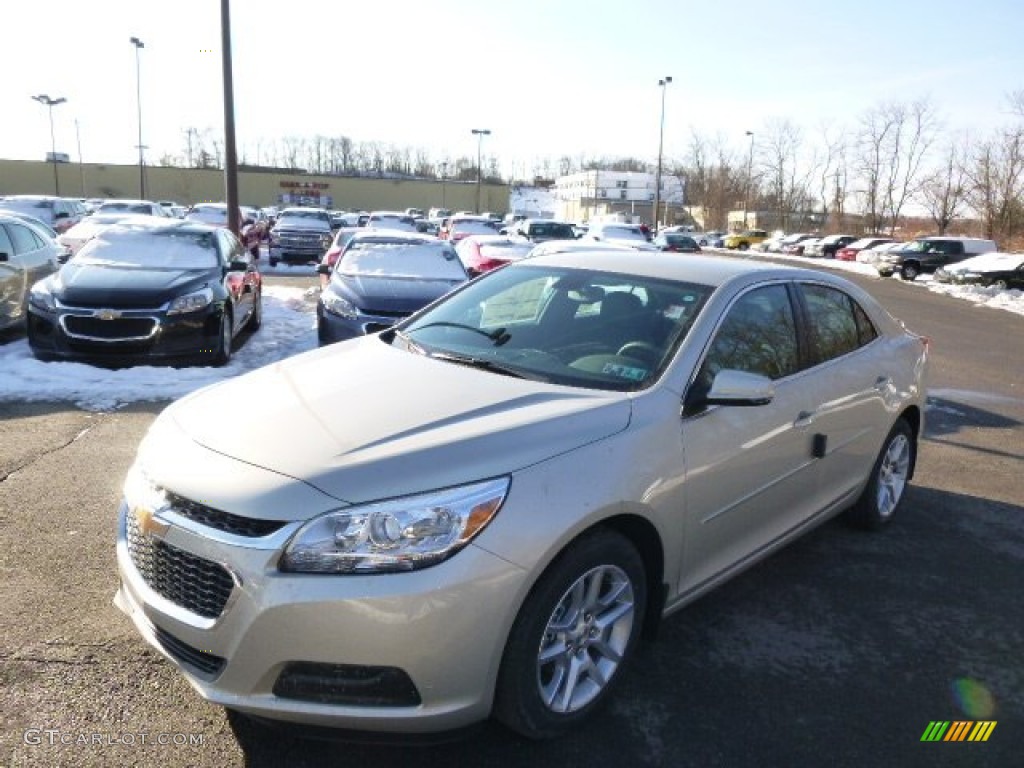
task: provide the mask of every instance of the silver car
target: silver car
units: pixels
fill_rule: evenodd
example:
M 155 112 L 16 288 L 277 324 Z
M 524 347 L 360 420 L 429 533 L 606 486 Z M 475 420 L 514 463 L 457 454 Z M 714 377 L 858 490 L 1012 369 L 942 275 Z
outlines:
M 143 635 L 212 702 L 256 716 L 367 731 L 418 733 L 453 729 L 493 716 L 529 738 L 551 737 L 573 726 L 608 699 L 645 630 L 714 587 L 840 511 L 864 528 L 882 528 L 894 517 L 913 473 L 925 408 L 928 341 L 909 332 L 860 288 L 834 275 L 736 260 L 602 249 L 533 257 L 487 273 L 384 332 L 322 348 L 197 392 L 164 410 L 145 437 L 125 483 L 116 549 L 121 585 L 115 601 Z M 229 420 L 239 401 L 274 403 L 258 420 Z
M 57 271 L 64 251 L 41 226 L 36 226 L 20 217 L 0 214 L 0 331 L 22 326 L 27 316 L 28 295 L 34 283 Z

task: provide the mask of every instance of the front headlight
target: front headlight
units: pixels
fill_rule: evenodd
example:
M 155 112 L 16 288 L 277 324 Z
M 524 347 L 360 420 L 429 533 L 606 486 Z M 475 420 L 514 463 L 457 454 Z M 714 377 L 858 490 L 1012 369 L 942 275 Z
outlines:
M 348 319 L 355 319 L 358 315 L 358 310 L 352 303 L 329 288 L 322 293 L 321 298 L 325 309 L 332 314 Z
M 431 566 L 449 557 L 464 547 L 493 519 L 505 499 L 510 482 L 507 477 L 461 487 L 352 507 L 327 513 L 308 522 L 297 531 L 286 547 L 279 564 L 281 571 L 312 573 L 352 574 L 410 571 Z
M 329 234 L 323 234 L 321 237 L 321 247 L 326 250 L 330 248 L 332 244 L 333 240 L 332 236 Z
M 133 464 L 126 477 L 123 487 L 123 497 L 130 514 L 142 513 L 150 515 L 168 506 L 168 502 L 165 492 L 153 483 L 137 464 Z
M 280 240 L 280 233 L 276 230 L 272 229 L 269 233 L 269 239 L 272 244 L 278 244 Z
M 176 314 L 193 312 L 203 309 L 213 302 L 213 292 L 211 288 L 207 287 L 199 291 L 175 298 L 172 302 L 168 310 L 168 314 Z
M 55 300 L 49 284 L 49 280 L 45 279 L 34 284 L 30 291 L 28 299 L 30 305 L 47 312 L 56 312 L 56 307 Z

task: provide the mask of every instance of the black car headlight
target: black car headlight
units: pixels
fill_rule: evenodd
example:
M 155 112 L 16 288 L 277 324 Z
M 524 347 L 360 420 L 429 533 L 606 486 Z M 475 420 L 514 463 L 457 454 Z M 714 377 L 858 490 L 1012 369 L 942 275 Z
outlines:
M 180 314 L 198 311 L 203 309 L 213 302 L 213 292 L 211 288 L 207 287 L 197 291 L 176 298 L 172 301 L 166 314 Z
M 321 301 L 325 310 L 331 314 L 347 319 L 353 319 L 357 317 L 359 313 L 355 305 L 328 287 L 321 295 Z
M 56 303 L 48 280 L 43 280 L 36 283 L 31 289 L 28 297 L 28 301 L 31 306 L 46 312 L 52 313 L 56 311 Z

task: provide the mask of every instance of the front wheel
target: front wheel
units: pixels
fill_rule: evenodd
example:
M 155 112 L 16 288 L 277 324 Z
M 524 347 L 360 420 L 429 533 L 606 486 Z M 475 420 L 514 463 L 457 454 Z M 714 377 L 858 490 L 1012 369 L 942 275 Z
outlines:
M 638 551 L 628 539 L 612 530 L 598 529 L 581 537 L 558 557 L 543 574 L 524 603 L 510 633 L 499 672 L 494 711 L 496 718 L 514 731 L 533 739 L 552 737 L 578 724 L 605 700 L 635 648 L 643 624 L 647 591 L 645 570 Z
M 225 309 L 222 315 L 220 324 L 218 344 L 213 357 L 213 364 L 218 367 L 226 366 L 230 361 L 232 353 L 233 333 L 233 322 L 232 317 L 229 311 Z
M 262 323 L 262 291 L 258 290 L 255 294 L 252 312 L 247 322 L 247 330 L 254 332 L 260 328 Z
M 848 513 L 848 519 L 859 527 L 871 530 L 880 529 L 891 521 L 902 500 L 914 466 L 916 449 L 912 430 L 905 419 L 900 418 L 893 426 L 872 469 L 872 474 L 862 494 Z
M 741 242 L 738 246 L 738 250 L 745 251 L 749 249 L 749 244 L 745 242 Z

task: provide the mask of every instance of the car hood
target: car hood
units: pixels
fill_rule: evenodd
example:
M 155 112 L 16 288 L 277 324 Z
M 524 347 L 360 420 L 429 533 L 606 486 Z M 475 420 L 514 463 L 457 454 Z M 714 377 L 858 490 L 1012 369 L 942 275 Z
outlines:
M 369 311 L 398 312 L 412 313 L 445 294 L 464 281 L 462 280 L 407 277 L 389 277 L 369 275 L 352 275 L 336 274 L 331 283 L 329 290 L 333 290 L 351 301 L 359 308 Z
M 197 289 L 206 284 L 218 280 L 217 269 L 197 270 L 146 268 L 76 261 L 72 260 L 63 266 L 53 284 L 53 295 L 63 303 L 75 306 L 135 307 L 146 308 L 157 307 L 186 292 Z
M 506 474 L 625 430 L 631 418 L 629 395 L 564 387 L 514 378 L 438 360 L 391 346 L 375 335 L 318 349 L 199 391 L 170 406 L 165 413 L 195 443 L 236 460 L 295 478 L 341 501 L 357 503 L 452 486 Z M 256 399 L 259 412 L 250 417 L 227 420 L 225 416 Z

